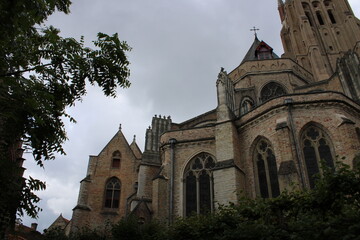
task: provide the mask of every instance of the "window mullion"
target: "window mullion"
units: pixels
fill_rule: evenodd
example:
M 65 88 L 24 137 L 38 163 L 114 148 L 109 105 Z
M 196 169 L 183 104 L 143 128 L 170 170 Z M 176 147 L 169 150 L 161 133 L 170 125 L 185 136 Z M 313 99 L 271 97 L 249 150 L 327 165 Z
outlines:
M 211 173 L 209 173 L 210 189 L 210 200 L 211 208 L 211 212 L 214 212 L 213 205 L 214 207 L 213 200 L 213 195 L 214 197 L 213 192 L 213 186 L 212 188 L 213 184 L 213 177 Z
M 268 164 L 268 154 L 264 154 L 263 156 L 265 168 L 266 180 L 267 180 L 268 192 L 269 197 L 272 198 L 272 192 L 271 183 Z
M 113 186 L 112 191 L 111 201 L 111 205 L 110 205 L 112 209 L 114 205 L 114 194 L 115 196 L 114 191 L 115 193 L 114 188 Z
M 312 141 L 312 144 L 315 150 L 315 153 L 318 166 L 320 174 L 322 175 L 323 173 L 321 166 L 321 160 L 318 148 L 319 148 L 319 142 L 317 141 Z
M 197 210 L 197 214 L 200 214 L 200 187 L 199 178 L 199 174 L 197 171 L 196 176 L 196 198 Z

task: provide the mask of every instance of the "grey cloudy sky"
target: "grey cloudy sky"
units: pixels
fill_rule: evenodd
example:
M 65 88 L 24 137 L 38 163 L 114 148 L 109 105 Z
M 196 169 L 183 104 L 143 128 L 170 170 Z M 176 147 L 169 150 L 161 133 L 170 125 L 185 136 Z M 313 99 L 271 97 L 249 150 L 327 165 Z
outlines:
M 89 86 L 87 96 L 73 108 L 68 109 L 68 113 L 77 119 L 77 124 L 66 123 L 69 141 L 65 143 L 66 156 L 58 156 L 56 160 L 45 163 L 45 169 L 41 169 L 31 161 L 31 155 L 24 155 L 29 160 L 25 162 L 26 174 L 46 181 L 48 190 L 38 193 L 42 200 L 40 205 L 43 209 L 38 220 L 23 218 L 24 224 L 29 225 L 33 222 L 38 222 L 40 231 L 46 228 L 62 213 L 64 217 L 70 219 L 72 215 L 72 208 L 76 205 L 80 180 L 85 177 L 89 155 L 97 155 L 117 131 L 120 123 L 128 141 L 132 143 L 133 135 L 137 135 L 137 143 L 143 150 L 145 130 L 151 123 L 151 118 L 156 114 L 171 115 L 173 122 L 181 122 L 215 108 L 217 102 L 215 83 L 221 67 L 229 72 L 239 64 L 255 38 L 250 29 L 254 26 L 260 29 L 258 37 L 268 43 L 279 56 L 283 53 L 280 37 L 280 21 L 277 10 L 277 0 L 73 0 L 70 15 L 57 13 L 49 18 L 49 23 L 60 29 L 62 36 L 80 39 L 80 36 L 85 36 L 86 43 L 91 47 L 91 41 L 95 39 L 98 32 L 103 32 L 108 34 L 119 33 L 121 40 L 125 40 L 133 49 L 128 55 L 131 65 L 131 87 L 127 89 L 119 89 L 117 99 L 106 98 L 99 88 Z M 360 0 L 349 0 L 356 15 L 360 17 Z

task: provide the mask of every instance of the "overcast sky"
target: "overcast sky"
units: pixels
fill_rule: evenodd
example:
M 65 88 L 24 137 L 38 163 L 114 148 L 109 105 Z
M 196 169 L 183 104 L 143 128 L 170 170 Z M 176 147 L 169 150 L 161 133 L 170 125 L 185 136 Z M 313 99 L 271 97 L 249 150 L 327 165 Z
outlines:
M 43 209 L 38 220 L 25 217 L 22 222 L 27 225 L 37 221 L 39 231 L 45 229 L 61 214 L 69 220 L 72 215 L 72 208 L 76 205 L 81 178 L 85 178 L 89 155 L 97 155 L 118 130 L 120 124 L 129 143 L 135 134 L 139 148 L 143 149 L 145 132 L 155 114 L 171 116 L 173 121 L 178 123 L 213 109 L 216 107 L 216 79 L 221 67 L 229 72 L 238 66 L 254 40 L 254 36 L 250 29 L 254 26 L 260 29 L 258 37 L 270 45 L 279 56 L 283 53 L 279 34 L 281 26 L 277 10 L 277 0 L 97 0 L 73 0 L 70 15 L 57 13 L 50 17 L 48 23 L 60 29 L 62 36 L 79 39 L 84 36 L 87 44 L 92 47 L 91 42 L 99 31 L 109 34 L 116 33 L 133 48 L 128 57 L 131 63 L 131 87 L 127 89 L 119 89 L 117 99 L 106 98 L 98 87 L 89 87 L 87 96 L 73 108 L 68 109 L 68 113 L 77 119 L 77 124 L 66 124 L 69 141 L 65 143 L 66 156 L 58 156 L 56 160 L 45 163 L 45 169 L 40 168 L 31 161 L 31 155 L 24 155 L 28 160 L 24 165 L 27 169 L 25 174 L 46 181 L 48 190 L 38 193 L 42 200 L 40 205 Z M 360 17 L 360 0 L 349 0 L 356 15 Z

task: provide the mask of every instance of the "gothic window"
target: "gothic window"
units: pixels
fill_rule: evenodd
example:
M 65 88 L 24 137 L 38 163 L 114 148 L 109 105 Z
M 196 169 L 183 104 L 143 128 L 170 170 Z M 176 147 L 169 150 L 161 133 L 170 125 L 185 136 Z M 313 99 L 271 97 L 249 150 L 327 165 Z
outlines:
M 331 150 L 330 145 L 330 141 L 329 139 L 322 130 L 314 126 L 309 126 L 304 132 L 302 136 L 303 153 L 305 162 L 306 169 L 310 186 L 312 189 L 315 185 L 316 175 L 321 173 L 320 166 L 322 161 L 329 167 L 334 168 L 334 164 Z
M 274 82 L 271 82 L 264 86 L 262 90 L 260 95 L 261 97 L 261 101 L 264 102 L 268 100 L 279 96 L 287 94 L 283 87 L 279 84 Z
M 110 178 L 106 184 L 105 193 L 105 208 L 108 208 L 115 209 L 119 208 L 120 198 L 121 185 L 119 180 L 115 177 L 111 178 L 111 180 Z
M 119 151 L 115 151 L 112 156 L 112 163 L 111 167 L 114 168 L 120 168 L 121 160 L 121 153 Z
M 332 12 L 333 11 L 329 9 L 327 12 L 328 12 L 328 15 L 332 24 L 336 24 L 336 21 L 334 16 Z
M 198 214 L 202 214 L 213 211 L 213 179 L 212 170 L 215 166 L 215 162 L 212 156 L 205 153 L 201 153 L 192 159 L 187 166 L 185 170 L 184 176 L 185 200 L 185 211 L 186 217 L 194 213 Z
M 250 111 L 251 111 L 254 106 L 254 103 L 252 99 L 248 97 L 247 97 L 243 99 L 241 103 L 240 110 L 240 115 L 243 115 Z
M 318 21 L 320 25 L 324 25 L 324 21 L 320 11 L 317 11 L 316 14 Z
M 279 196 L 280 192 L 278 180 L 278 176 L 276 160 L 273 149 L 269 141 L 265 139 L 261 139 L 257 144 L 255 148 L 254 157 L 255 166 L 257 178 L 257 183 L 259 195 L 263 198 L 271 198 Z
M 356 128 L 356 132 L 359 143 L 360 143 L 360 128 Z

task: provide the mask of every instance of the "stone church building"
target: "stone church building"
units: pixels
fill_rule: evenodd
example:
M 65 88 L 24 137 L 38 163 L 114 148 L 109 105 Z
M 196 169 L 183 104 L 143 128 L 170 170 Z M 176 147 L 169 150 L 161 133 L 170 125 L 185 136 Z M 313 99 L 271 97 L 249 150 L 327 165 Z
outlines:
M 335 161 L 344 156 L 346 164 L 353 165 L 360 155 L 360 22 L 355 16 L 347 0 L 279 0 L 278 8 L 282 24 L 281 37 L 285 54 L 279 57 L 267 43 L 256 37 L 239 66 L 228 72 L 221 68 L 216 84 L 218 104 L 215 109 L 197 116 L 182 123 L 173 123 L 170 117 L 155 116 L 146 132 L 145 147 L 143 153 L 134 141 L 129 144 L 120 129 L 97 156 L 90 156 L 86 178 L 82 179 L 77 206 L 73 209 L 72 232 L 84 226 L 100 227 L 109 222 L 115 222 L 130 214 L 135 214 L 143 221 L 158 219 L 171 223 L 175 218 L 215 211 L 218 205 L 237 201 L 240 196 L 270 198 L 278 196 L 284 189 L 297 188 L 313 188 L 315 174 L 321 174 L 320 161 L 324 160 L 329 167 L 335 167 Z

